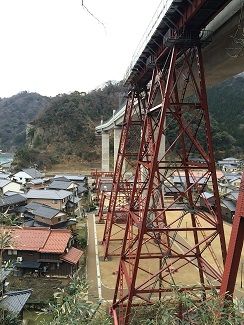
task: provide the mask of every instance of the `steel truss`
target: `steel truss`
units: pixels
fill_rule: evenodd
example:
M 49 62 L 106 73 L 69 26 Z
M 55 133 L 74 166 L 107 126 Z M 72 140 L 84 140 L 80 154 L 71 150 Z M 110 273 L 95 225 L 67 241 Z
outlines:
M 200 42 L 184 45 L 177 42 L 169 49 L 164 65 L 156 63 L 152 75 L 150 83 L 150 90 L 146 104 L 146 111 L 136 169 L 129 207 L 127 213 L 127 219 L 112 309 L 114 317 L 121 324 L 129 324 L 133 306 L 148 305 L 159 299 L 164 295 L 170 295 L 176 286 L 181 290 L 201 289 L 203 296 L 206 288 L 219 287 L 222 279 L 222 270 L 226 255 L 226 249 L 217 182 L 213 149 L 211 135 L 202 56 Z M 214 206 L 209 205 L 204 192 L 207 188 L 211 187 L 215 199 Z M 160 98 L 161 106 L 154 108 Z M 219 257 L 215 255 L 214 251 L 220 251 Z M 189 237 L 186 242 L 185 236 Z
M 238 269 L 240 263 L 241 255 L 244 239 L 244 174 L 243 172 L 240 188 L 234 219 L 228 248 L 228 252 L 225 265 L 222 283 L 221 284 L 220 293 L 223 297 L 228 299 L 232 299 L 235 287 Z
M 131 196 L 131 192 L 134 179 L 134 176 L 142 127 L 145 114 L 145 101 L 147 90 L 139 92 L 134 89 L 128 95 L 124 118 L 122 126 L 120 142 L 118 151 L 111 192 L 103 237 L 104 253 L 104 259 L 107 259 L 112 256 L 120 256 L 125 227 L 127 219 L 129 200 Z
M 104 222 L 104 206 L 105 200 L 108 196 L 108 192 L 104 190 L 103 185 L 104 182 L 109 182 L 112 178 L 114 174 L 113 172 L 109 172 L 99 171 L 96 170 L 91 172 L 91 176 L 94 180 L 94 187 L 93 191 L 95 191 L 99 205 L 98 214 L 97 213 L 98 218 L 98 222 Z

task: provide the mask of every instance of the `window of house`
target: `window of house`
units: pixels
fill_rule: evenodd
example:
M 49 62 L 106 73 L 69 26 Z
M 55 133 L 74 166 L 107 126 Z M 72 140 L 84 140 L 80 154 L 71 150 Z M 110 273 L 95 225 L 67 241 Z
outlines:
M 12 253 L 12 255 L 17 255 L 17 250 L 13 250 Z
M 12 250 L 8 250 L 8 255 L 12 255 Z
M 61 217 L 58 217 L 58 221 L 61 221 Z
M 56 200 L 52 200 L 53 205 L 54 204 L 57 204 L 57 201 Z

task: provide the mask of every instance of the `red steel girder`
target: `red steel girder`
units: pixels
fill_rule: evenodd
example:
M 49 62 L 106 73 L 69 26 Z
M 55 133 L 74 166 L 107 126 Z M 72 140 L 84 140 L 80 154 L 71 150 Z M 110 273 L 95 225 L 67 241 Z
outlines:
M 192 274 L 193 281 L 187 290 L 194 289 L 194 285 L 200 283 L 203 288 L 208 289 L 208 280 L 212 281 L 214 286 L 218 288 L 222 278 L 221 264 L 225 263 L 226 249 L 214 159 L 202 57 L 200 44 L 189 46 L 174 45 L 170 50 L 168 57 L 163 68 L 155 66 L 150 83 L 151 91 L 161 97 L 161 106 L 155 113 L 151 110 L 154 101 L 148 96 L 147 111 L 144 121 L 134 181 L 130 201 L 127 220 L 113 302 L 112 311 L 120 325 L 125 325 L 129 324 L 133 306 L 152 303 L 162 295 L 173 291 L 172 286 L 180 286 L 179 279 L 184 272 Z M 215 200 L 214 209 L 209 205 L 204 195 L 205 187 L 211 183 Z M 211 246 L 212 242 L 219 238 L 219 247 L 222 257 L 219 262 Z M 165 190 L 173 187 L 177 194 L 169 201 L 164 198 Z M 180 187 L 174 181 L 174 176 L 184 174 Z M 191 158 L 199 157 L 204 161 L 203 168 Z M 192 239 L 187 241 L 181 235 L 185 230 Z M 209 211 L 207 212 L 200 206 L 200 200 L 204 201 Z M 192 95 L 190 99 L 186 98 L 186 94 L 189 89 Z
M 237 275 L 238 269 L 240 262 L 244 238 L 244 174 L 243 172 L 240 188 L 235 214 L 233 221 L 232 229 L 229 243 L 227 256 L 224 270 L 223 277 L 220 290 L 220 295 L 227 299 L 232 299 L 236 282 Z
M 168 26 L 168 30 L 166 29 L 162 35 L 161 28 L 159 28 L 159 33 L 163 36 L 170 35 L 172 28 L 176 29 L 174 33 L 181 31 L 184 31 L 188 29 L 192 30 L 191 22 L 198 14 L 202 10 L 205 18 L 199 24 L 195 22 L 194 32 L 199 31 L 205 28 L 208 24 L 231 0 L 221 1 L 214 1 L 214 7 L 210 0 L 191 0 L 186 2 L 184 9 L 182 7 L 178 20 L 172 21 L 167 24 L 167 19 L 164 24 Z M 146 46 L 147 52 L 152 54 L 153 60 L 158 63 L 164 61 L 167 55 L 169 48 L 163 41 L 154 41 L 158 46 L 153 50 L 149 47 Z M 136 70 L 138 70 L 136 74 L 130 78 L 125 82 L 133 84 L 145 83 L 144 78 L 150 68 L 147 64 L 143 64 L 139 58 L 140 65 L 138 64 L 135 65 Z M 210 6 L 210 10 L 203 9 L 205 5 Z M 153 36 L 152 41 L 153 43 Z

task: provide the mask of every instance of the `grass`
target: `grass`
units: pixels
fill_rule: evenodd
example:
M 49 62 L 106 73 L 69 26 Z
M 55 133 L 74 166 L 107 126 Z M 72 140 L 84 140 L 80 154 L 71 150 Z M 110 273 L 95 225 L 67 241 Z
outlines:
M 53 295 L 57 290 L 59 288 L 63 288 L 67 286 L 71 279 L 63 278 L 62 279 L 41 277 L 34 278 L 31 276 L 19 277 L 11 276 L 8 277 L 9 285 L 8 290 L 10 291 L 12 290 L 33 289 L 33 292 L 28 301 L 29 304 L 42 305 L 48 304 L 49 300 L 53 299 Z

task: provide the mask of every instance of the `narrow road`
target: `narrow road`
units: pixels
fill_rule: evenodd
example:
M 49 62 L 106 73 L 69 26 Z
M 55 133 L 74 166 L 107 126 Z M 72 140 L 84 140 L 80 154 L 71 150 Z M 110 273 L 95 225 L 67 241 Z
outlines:
M 100 269 L 98 257 L 97 246 L 97 242 L 95 226 L 95 218 L 93 213 L 88 213 L 87 220 L 88 232 L 88 236 L 87 259 L 87 278 L 89 285 L 89 300 L 97 299 L 112 300 L 114 294 L 114 290 L 103 286 L 100 274 Z

